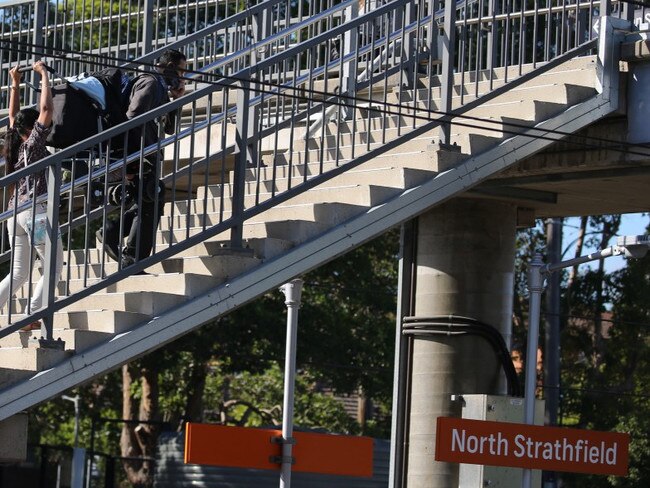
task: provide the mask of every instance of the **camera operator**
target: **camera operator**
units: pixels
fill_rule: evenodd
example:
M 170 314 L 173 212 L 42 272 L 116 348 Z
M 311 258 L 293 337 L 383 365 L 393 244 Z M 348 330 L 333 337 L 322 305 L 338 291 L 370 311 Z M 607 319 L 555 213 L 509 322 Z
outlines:
M 164 208 L 164 185 L 158 179 L 160 163 L 163 158 L 161 152 L 155 151 L 149 154 L 141 154 L 139 160 L 129 164 L 126 169 L 126 180 L 113 188 L 108 196 L 109 204 L 124 205 L 124 212 L 119 219 L 109 219 L 106 223 L 104 236 L 101 229 L 97 233 L 98 240 L 103 243 L 107 254 L 124 268 L 150 255 L 156 230 Z M 178 50 L 165 50 L 158 61 L 156 72 L 143 74 L 133 80 L 126 115 L 128 119 L 132 119 L 164 104 L 183 95 L 186 91 L 182 77 L 187 65 L 185 55 Z M 127 154 L 138 152 L 142 148 L 155 144 L 158 140 L 159 123 L 167 134 L 172 134 L 175 130 L 177 111 L 174 111 L 156 120 L 152 120 L 129 131 Z M 123 237 L 127 237 L 126 245 L 120 250 Z

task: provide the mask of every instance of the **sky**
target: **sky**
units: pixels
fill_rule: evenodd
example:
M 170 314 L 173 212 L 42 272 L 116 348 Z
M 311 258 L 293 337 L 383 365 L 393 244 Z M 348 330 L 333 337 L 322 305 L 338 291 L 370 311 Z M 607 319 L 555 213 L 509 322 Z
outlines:
M 621 227 L 618 236 L 642 235 L 646 234 L 646 228 L 650 222 L 650 218 L 649 214 L 638 213 L 634 214 L 623 214 Z M 563 243 L 564 259 L 570 259 L 574 254 L 573 250 L 575 246 L 571 245 L 576 239 L 578 234 L 579 218 L 569 218 L 564 220 Z M 611 272 L 626 266 L 626 259 L 622 256 L 614 256 L 606 259 L 605 264 L 606 272 Z M 584 248 L 583 255 L 596 250 L 595 248 Z M 613 245 L 617 243 L 615 238 L 608 244 Z M 593 268 L 596 262 L 590 264 Z M 580 266 L 589 266 L 589 264 L 584 264 Z

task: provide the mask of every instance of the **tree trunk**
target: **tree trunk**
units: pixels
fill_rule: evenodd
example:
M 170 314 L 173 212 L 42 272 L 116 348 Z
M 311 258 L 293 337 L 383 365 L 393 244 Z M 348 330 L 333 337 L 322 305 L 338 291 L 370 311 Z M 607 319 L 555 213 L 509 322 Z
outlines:
M 120 441 L 121 453 L 123 457 L 137 459 L 124 459 L 122 463 L 130 483 L 136 488 L 148 488 L 153 486 L 153 472 L 155 463 L 154 459 L 158 432 L 158 426 L 146 423 L 138 424 L 129 421 L 135 420 L 135 407 L 131 393 L 134 380 L 133 369 L 125 364 L 122 368 L 123 386 L 123 418 L 124 422 Z M 158 373 L 152 369 L 143 367 L 138 370 L 141 387 L 141 397 L 138 409 L 138 420 L 145 422 L 155 420 L 158 414 Z
M 199 422 L 203 421 L 203 397 L 207 375 L 209 371 L 209 359 L 202 361 L 197 359 L 193 364 L 189 375 L 187 399 L 186 398 L 185 411 L 182 420 L 186 422 Z M 182 429 L 183 421 L 178 429 Z
M 574 258 L 581 256 L 584 245 L 585 240 L 588 217 L 581 217 L 579 230 L 575 248 Z M 567 285 L 567 299 L 569 310 L 571 305 L 571 295 L 572 287 L 578 272 L 578 265 L 575 265 L 570 268 L 568 280 Z

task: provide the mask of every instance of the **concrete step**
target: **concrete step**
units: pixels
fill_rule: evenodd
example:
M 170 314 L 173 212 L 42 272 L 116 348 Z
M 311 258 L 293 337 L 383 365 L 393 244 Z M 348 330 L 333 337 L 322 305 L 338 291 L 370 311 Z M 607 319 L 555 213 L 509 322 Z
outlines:
M 217 285 L 221 280 L 211 276 L 188 273 L 183 274 L 175 273 L 162 273 L 154 276 L 150 275 L 137 275 L 129 276 L 118 282 L 110 285 L 104 290 L 108 293 L 119 292 L 150 291 L 169 290 L 176 294 L 187 296 L 196 296 L 208 289 Z M 57 296 L 74 293 L 101 281 L 98 277 L 90 277 L 84 280 L 79 278 L 60 281 L 57 285 Z M 26 284 L 14 294 L 18 298 L 27 298 L 29 289 Z M 83 273 L 83 268 L 76 273 Z
M 31 348 L 15 347 L 0 347 L 0 386 L 0 390 L 20 381 L 24 380 L 32 376 L 38 372 L 52 367 L 56 364 L 64 360 L 70 354 L 63 350 L 35 347 Z
M 330 226 L 326 224 L 311 221 L 293 220 L 288 220 L 269 222 L 245 223 L 243 227 L 243 237 L 246 239 L 262 239 L 268 237 L 278 238 L 287 241 L 292 238 L 294 244 L 304 241 L 327 230 Z M 157 234 L 157 244 L 164 245 L 170 242 L 174 243 L 181 242 L 186 239 L 188 235 L 193 236 L 202 233 L 204 228 L 199 227 L 170 231 L 162 231 Z M 214 237 L 217 240 L 222 240 L 230 235 L 229 230 Z
M 274 207 L 251 219 L 248 223 L 272 222 L 289 219 L 319 222 L 324 224 L 335 225 L 361 213 L 365 207 L 336 203 L 285 205 Z M 186 214 L 177 214 L 173 216 L 166 216 L 161 219 L 160 230 L 181 230 L 187 227 L 200 227 L 204 226 L 209 227 L 222 222 L 222 215 L 217 212 L 201 212 Z M 203 208 L 203 200 L 198 200 L 192 207 Z M 223 218 L 229 218 L 232 212 L 224 212 Z M 211 206 L 218 207 L 219 201 L 211 201 Z
M 66 351 L 79 353 L 107 340 L 112 334 L 105 332 L 90 330 L 54 328 L 53 331 L 53 336 L 55 340 L 60 339 L 64 342 Z M 38 347 L 38 340 L 41 336 L 41 332 L 36 330 L 27 332 L 10 334 L 0 340 L 0 348 L 33 348 Z
M 184 302 L 186 297 L 178 294 L 158 292 L 144 292 L 97 293 L 83 298 L 65 307 L 62 311 L 113 310 L 126 311 L 140 313 L 150 316 L 159 315 L 167 310 Z M 24 313 L 27 303 L 26 299 L 21 298 L 12 300 L 18 313 Z M 8 364 L 1 362 L 0 360 L 0 364 Z
M 363 146 L 373 148 L 395 139 L 413 129 L 412 127 L 398 129 L 394 127 L 383 129 L 374 129 L 370 131 L 360 131 L 349 121 L 339 124 L 339 128 L 347 131 L 339 135 L 334 134 L 322 135 L 307 141 L 301 140 L 294 143 L 295 152 L 304 151 L 307 146 L 311 150 L 322 148 L 335 148 L 337 143 L 344 147 L 354 144 L 358 147 Z M 458 117 L 457 121 L 463 125 L 452 123 L 451 132 L 451 140 L 459 145 L 465 144 L 472 135 L 483 135 L 498 138 L 503 137 L 503 117 L 494 118 L 490 117 L 481 121 L 465 119 Z M 439 141 L 440 129 L 436 128 L 413 139 L 425 139 Z M 418 121 L 417 127 L 424 125 L 424 121 Z M 531 125 L 522 119 L 522 124 Z
M 287 202 L 288 205 L 292 205 L 310 203 L 338 203 L 369 207 L 382 202 L 398 193 L 399 189 L 390 187 L 375 185 L 351 184 L 323 188 L 316 187 L 299 194 Z M 218 201 L 221 191 L 221 185 L 216 186 L 210 186 L 198 193 L 198 199 L 202 198 L 204 194 L 202 193 L 204 190 L 209 198 L 214 198 Z M 245 208 L 250 208 L 256 205 L 256 195 L 245 196 L 244 204 Z M 263 202 L 269 199 L 273 196 L 270 192 L 259 192 L 259 202 Z M 224 209 L 229 210 L 232 205 L 230 199 L 224 199 Z
M 66 358 L 68 353 L 56 349 L 36 347 L 32 348 L 25 348 L 21 346 L 19 347 L 4 347 L 0 348 L 0 364 L 5 365 L 10 365 L 10 369 L 23 371 L 34 372 L 49 368 Z
M 278 155 L 275 159 L 275 164 L 289 164 L 290 160 L 294 165 L 307 164 L 320 161 L 337 163 L 341 165 L 353 160 L 353 156 L 358 157 L 385 145 L 379 142 L 370 144 L 370 150 L 366 144 L 358 144 L 354 146 L 354 155 L 351 146 L 342 146 L 337 149 L 333 147 L 324 150 L 316 149 L 297 151 L 291 154 L 286 153 Z M 439 132 L 435 129 L 428 133 L 412 138 L 400 145 L 385 152 L 384 155 L 391 155 L 406 158 L 415 152 L 426 153 L 430 151 L 432 144 L 439 142 Z M 455 144 L 463 152 L 467 154 L 476 153 L 480 148 L 484 149 L 497 144 L 501 141 L 501 137 L 491 137 L 483 134 L 461 133 L 453 133 L 450 143 Z M 438 165 L 431 164 L 431 169 L 436 170 Z M 263 159 L 266 164 L 273 163 L 267 159 Z
M 489 70 L 487 69 L 476 72 L 454 73 L 454 85 L 460 85 L 464 82 L 465 85 L 472 85 L 476 82 L 494 80 L 502 82 L 508 81 L 514 79 L 522 74 L 530 72 L 536 68 L 541 66 L 546 63 L 531 63 L 520 66 L 512 66 L 496 68 Z M 574 58 L 536 77 L 531 83 L 536 83 L 535 80 L 547 80 L 556 77 L 568 78 L 575 77 L 583 71 L 594 73 L 597 65 L 597 57 L 593 55 Z M 436 76 L 432 78 L 431 86 L 440 86 L 442 77 Z M 419 80 L 419 82 L 428 86 L 429 79 L 423 75 Z
M 509 89 L 493 100 L 503 103 L 524 99 L 562 103 L 571 105 L 584 100 L 595 93 L 594 85 L 596 78 L 592 72 L 582 71 L 575 74 L 579 78 L 573 79 L 557 76 L 553 79 L 537 80 L 535 84 L 529 84 Z M 428 90 L 424 89 L 395 91 L 395 95 L 402 103 L 410 107 L 416 106 L 422 109 L 441 110 L 441 100 L 440 87 L 434 87 Z M 490 83 L 485 81 L 477 86 L 473 85 L 464 87 L 462 98 L 459 93 L 461 87 L 455 87 L 454 94 L 452 98 L 452 110 L 491 92 Z
M 545 102 L 533 100 L 518 100 L 514 101 L 501 103 L 496 101 L 486 103 L 466 113 L 466 115 L 478 117 L 487 117 L 491 116 L 508 117 L 529 121 L 536 123 L 546 120 L 566 110 L 567 106 L 561 103 Z
M 130 329 L 137 324 L 149 319 L 149 315 L 134 312 L 107 310 L 85 310 L 83 311 L 60 312 L 54 313 L 54 329 L 62 331 L 69 329 L 98 332 L 112 334 L 124 332 Z M 20 336 L 24 335 L 28 338 L 40 334 L 39 330 L 30 332 L 20 332 Z M 6 325 L 8 319 L 7 315 L 0 315 L 0 324 Z M 17 320 L 16 316 L 12 316 L 13 323 Z M 11 334 L 12 337 L 17 334 Z
M 6 363 L 2 362 L 1 364 L 6 364 L 6 366 L 0 366 L 0 391 L 4 388 L 12 384 L 26 379 L 34 375 L 37 372 L 34 370 L 22 369 L 14 368 L 11 363 Z M 4 359 L 0 354 L 0 362 Z M 12 359 L 11 357 L 8 359 Z
M 375 165 L 371 167 L 361 167 L 353 168 L 340 175 L 323 182 L 318 188 L 332 188 L 344 186 L 365 184 L 376 185 L 405 189 L 421 183 L 435 176 L 436 172 L 421 169 L 403 168 L 391 165 L 381 166 Z M 289 182 L 294 187 L 305 181 L 303 176 L 297 175 L 290 179 L 285 176 L 276 176 L 275 180 L 246 181 L 245 190 L 247 194 L 254 193 L 259 187 L 265 194 L 274 190 L 278 192 L 285 192 L 289 187 Z M 230 183 L 225 185 L 214 185 L 212 194 L 221 195 L 228 198 L 232 198 L 233 187 Z M 204 208 L 201 204 L 206 193 L 205 188 L 201 187 L 197 192 L 197 210 Z M 273 217 L 265 211 L 265 217 Z M 284 208 L 281 204 L 278 209 Z M 214 203 L 216 207 L 219 202 Z
M 181 295 L 189 297 L 194 296 L 198 296 L 208 290 L 216 286 L 222 281 L 210 275 L 187 273 L 165 273 L 154 275 L 137 275 L 129 276 L 124 279 L 105 288 L 105 293 L 124 293 L 142 291 L 153 292 L 163 290 L 167 290 L 175 294 Z M 69 293 L 75 293 L 101 280 L 95 278 L 86 280 L 86 284 L 84 287 L 84 280 L 74 279 L 67 282 L 61 282 L 59 285 L 59 293 L 63 293 L 66 286 Z
M 253 257 L 257 259 L 268 259 L 277 255 L 289 249 L 294 245 L 291 242 L 273 238 L 267 238 L 263 239 L 248 239 L 244 241 L 242 249 L 233 249 L 230 245 L 230 239 L 214 240 L 202 242 L 176 254 L 174 258 L 189 257 L 206 257 L 227 256 L 234 255 L 246 257 Z M 101 248 L 91 248 L 85 252 L 82 250 L 72 250 L 69 259 L 71 265 L 82 265 L 86 263 L 100 264 L 102 252 Z M 105 262 L 113 262 L 106 255 Z M 186 201 L 181 203 L 186 206 Z
M 445 166 L 452 162 L 457 161 L 458 152 L 445 149 L 436 148 L 432 141 L 433 147 L 429 147 L 425 150 L 404 151 L 401 155 L 389 154 L 379 155 L 359 165 L 355 169 L 365 169 L 384 168 L 389 166 L 399 168 L 405 168 L 437 172 L 439 164 Z M 320 174 L 329 171 L 350 161 L 343 161 L 338 164 L 334 161 L 312 162 L 300 164 L 290 163 L 283 154 L 274 161 L 270 158 L 264 158 L 266 167 L 246 169 L 245 177 L 247 181 L 255 181 L 259 173 L 259 181 L 268 181 L 277 178 L 287 178 L 289 175 L 307 177 Z M 234 175 L 231 171 L 229 181 L 233 181 Z
M 133 276 L 133 282 L 137 283 L 155 279 L 159 276 L 171 273 L 178 274 L 192 274 L 209 276 L 209 280 L 194 278 L 184 283 L 183 287 L 193 289 L 205 285 L 209 281 L 211 286 L 216 286 L 231 277 L 235 276 L 259 263 L 259 259 L 254 257 L 252 252 L 231 253 L 231 252 L 227 255 L 203 256 L 176 256 L 165 260 L 146 269 L 149 275 Z M 77 280 L 85 278 L 89 279 L 98 278 L 117 272 L 119 268 L 117 263 L 106 257 L 103 268 L 101 263 L 94 262 L 79 264 L 72 264 L 68 267 L 63 267 L 62 280 Z M 160 238 L 162 232 L 158 232 L 158 246 L 167 243 Z M 179 241 L 185 240 L 185 235 L 179 235 Z M 173 278 L 179 283 L 183 282 L 183 278 Z

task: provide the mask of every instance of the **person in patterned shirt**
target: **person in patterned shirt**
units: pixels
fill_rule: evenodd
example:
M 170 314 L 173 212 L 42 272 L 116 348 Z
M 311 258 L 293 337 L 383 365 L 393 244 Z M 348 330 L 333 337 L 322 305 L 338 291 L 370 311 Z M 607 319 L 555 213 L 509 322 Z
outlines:
M 18 212 L 7 221 L 7 228 L 12 249 L 12 273 L 4 278 L 0 284 L 0 306 L 4 306 L 9 300 L 9 291 L 17 292 L 28 279 L 31 266 L 32 246 L 41 260 L 43 270 L 49 269 L 45 259 L 45 236 L 43 223 L 48 203 L 36 203 L 32 213 L 32 200 L 47 193 L 46 169 L 43 170 L 23 177 L 10 189 L 11 196 L 7 209 Z M 45 145 L 46 139 L 51 130 L 53 104 L 49 76 L 44 63 L 40 61 L 33 64 L 33 70 L 41 76 L 41 93 L 38 111 L 32 108 L 20 110 L 20 97 L 18 92 L 22 75 L 17 66 L 8 71 L 12 82 L 9 109 L 9 129 L 5 137 L 4 154 L 6 165 L 6 174 L 22 169 L 49 155 Z M 44 281 L 46 277 L 44 273 L 34 287 L 30 302 L 29 312 L 35 312 L 42 308 L 42 298 Z M 61 274 L 63 259 L 62 241 L 59 235 L 56 245 L 56 284 Z M 40 321 L 36 321 L 21 330 L 30 330 L 40 328 Z M 19 208 L 28 203 L 27 208 Z

